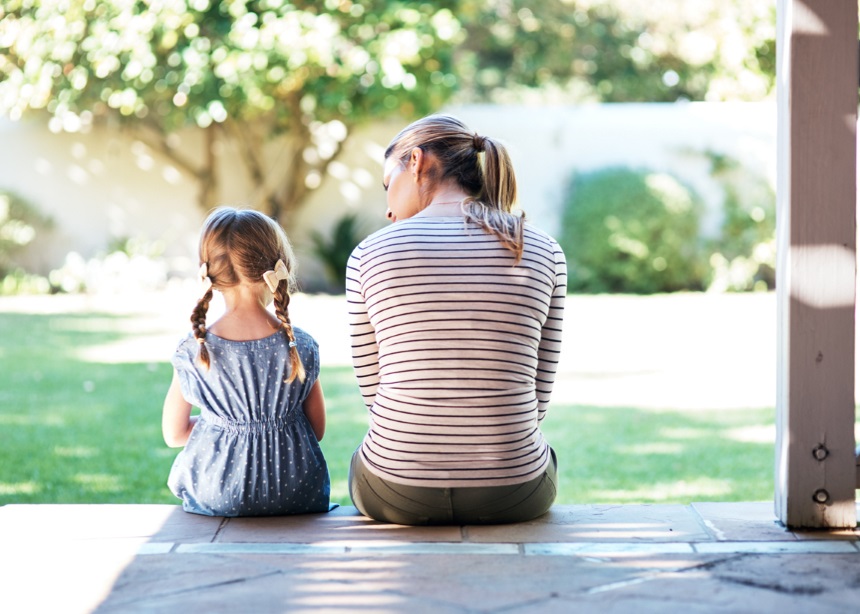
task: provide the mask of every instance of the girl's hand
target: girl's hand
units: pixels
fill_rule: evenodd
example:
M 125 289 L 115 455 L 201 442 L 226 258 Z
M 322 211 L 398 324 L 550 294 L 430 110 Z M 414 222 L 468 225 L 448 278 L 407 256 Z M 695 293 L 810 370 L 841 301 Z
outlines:
M 182 394 L 178 376 L 174 370 L 174 375 L 163 405 L 162 431 L 165 442 L 169 447 L 184 447 L 197 420 L 197 416 L 191 416 L 192 405 L 185 400 Z
M 322 387 L 319 378 L 313 385 L 308 395 L 303 404 L 303 410 L 318 440 L 322 441 L 325 431 L 326 424 L 325 403 Z

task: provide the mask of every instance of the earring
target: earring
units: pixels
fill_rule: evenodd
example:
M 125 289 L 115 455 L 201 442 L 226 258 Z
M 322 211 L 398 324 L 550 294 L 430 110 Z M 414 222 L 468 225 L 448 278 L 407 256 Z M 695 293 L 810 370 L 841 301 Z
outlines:
M 386 211 L 386 218 L 391 219 L 392 219 L 393 215 L 393 213 L 389 207 Z

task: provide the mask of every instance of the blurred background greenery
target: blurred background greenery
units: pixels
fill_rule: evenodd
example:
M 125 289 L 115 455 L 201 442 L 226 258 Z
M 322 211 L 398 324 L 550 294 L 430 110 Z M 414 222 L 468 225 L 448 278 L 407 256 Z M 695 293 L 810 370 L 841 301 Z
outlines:
M 351 138 L 365 126 L 390 118 L 402 123 L 449 106 L 470 104 L 554 106 L 598 104 L 763 101 L 773 96 L 775 56 L 775 0 L 710 0 L 656 3 L 645 0 L 475 0 L 457 2 L 226 0 L 172 1 L 10 0 L 0 7 L 0 118 L 13 122 L 45 122 L 54 134 L 80 134 L 97 128 L 121 135 L 141 166 L 152 165 L 152 155 L 169 162 L 169 172 L 192 184 L 200 213 L 231 199 L 230 183 L 240 174 L 249 181 L 242 200 L 279 220 L 291 232 L 327 176 L 345 172 L 339 159 Z M 742 275 L 764 257 L 773 226 L 772 195 L 760 192 L 751 198 L 722 178 L 724 231 L 714 238 L 688 233 L 673 237 L 677 219 L 665 214 L 649 221 L 653 235 L 667 242 L 659 254 L 629 248 L 642 240 L 630 226 L 647 214 L 628 203 L 626 215 L 618 215 L 590 177 L 576 172 L 559 204 L 562 217 L 598 227 L 617 219 L 611 245 L 582 246 L 568 229 L 558 234 L 572 238 L 565 244 L 579 291 L 647 292 L 710 287 L 740 291 L 772 285 L 764 271 Z M 17 206 L 0 208 L 0 287 L 4 293 L 88 289 L 86 279 L 64 280 L 80 263 L 73 262 L 52 276 L 31 263 L 45 266 L 45 258 L 16 258 L 23 248 L 47 237 L 37 251 L 44 254 L 63 232 L 60 223 L 51 235 L 36 220 L 49 217 L 35 195 L 16 193 L 0 179 L 0 193 Z M 330 290 L 339 291 L 342 253 L 363 237 L 347 208 L 325 213 L 332 218 L 307 249 L 328 276 Z M 128 256 L 159 256 L 159 239 L 135 252 L 122 234 L 104 245 L 100 255 L 83 253 L 83 260 L 119 251 Z M 584 263 L 610 259 L 611 279 L 586 283 L 607 273 Z M 700 263 L 674 276 L 675 263 L 692 257 Z M 666 169 L 628 168 L 627 175 L 666 174 Z M 219 161 L 226 151 L 235 152 L 238 167 L 225 168 Z M 637 285 L 631 277 L 645 270 L 655 281 Z M 79 166 L 68 171 L 82 181 L 89 169 Z M 647 198 L 646 189 L 627 193 L 630 199 Z M 108 197 L 91 216 L 116 202 Z M 766 211 L 764 218 L 749 217 L 750 212 Z M 749 234 L 765 236 L 750 243 Z
M 172 186 L 188 181 L 198 214 L 228 200 L 234 175 L 248 176 L 247 203 L 269 214 L 291 230 L 328 177 L 342 172 L 343 151 L 368 125 L 389 120 L 401 124 L 451 105 L 527 105 L 536 109 L 636 103 L 759 102 L 773 99 L 775 76 L 775 0 L 711 0 L 656 2 L 649 0 L 477 0 L 430 2 L 379 0 L 286 1 L 282 0 L 5 0 L 0 7 L 0 119 L 3 127 L 46 125 L 55 139 L 105 130 L 125 144 L 104 157 L 131 156 L 140 168 L 150 168 L 154 156 L 169 162 L 163 177 Z M 131 322 L 114 313 L 29 314 L 0 312 L 0 419 L 6 443 L 0 450 L 0 502 L 175 502 L 163 484 L 175 451 L 165 448 L 159 434 L 161 400 L 169 380 L 169 362 L 109 363 L 80 359 L 81 349 L 123 339 Z M 774 195 L 764 175 L 724 151 L 695 151 L 720 189 L 720 224 L 710 235 L 701 231 L 703 194 L 672 170 L 618 164 L 572 174 L 560 194 L 559 238 L 569 258 L 572 292 L 644 294 L 682 290 L 750 291 L 773 288 Z M 590 407 L 561 398 L 545 423 L 552 445 L 565 445 L 560 503 L 770 499 L 773 446 L 767 440 L 732 437 L 731 432 L 773 428 L 772 406 L 737 412 Z M 177 272 L 164 260 L 165 243 L 118 232 L 95 253 L 69 253 L 59 266 L 23 256 L 28 249 L 42 255 L 69 234 L 57 218 L 69 204 L 61 197 L 50 212 L 36 195 L 19 189 L 9 165 L 0 169 L 0 294 L 93 292 L 106 289 L 116 292 L 164 287 Z M 345 503 L 346 464 L 367 423 L 349 368 L 328 367 L 323 371 L 332 427 L 323 444 L 331 464 L 335 498 Z M 370 229 L 345 208 L 332 215 L 326 230 L 310 234 L 312 254 L 330 276 L 327 290 L 341 291 L 344 259 Z M 101 160 L 70 166 L 66 174 L 79 183 L 109 167 Z M 87 224 L 112 215 L 113 193 L 94 203 Z M 48 184 L 61 177 L 44 159 L 37 160 Z M 218 163 L 227 150 L 235 152 L 236 168 Z M 72 155 L 82 161 L 87 153 L 74 143 Z M 176 217 L 163 218 L 165 229 L 177 224 Z M 146 212 L 151 203 L 133 203 Z

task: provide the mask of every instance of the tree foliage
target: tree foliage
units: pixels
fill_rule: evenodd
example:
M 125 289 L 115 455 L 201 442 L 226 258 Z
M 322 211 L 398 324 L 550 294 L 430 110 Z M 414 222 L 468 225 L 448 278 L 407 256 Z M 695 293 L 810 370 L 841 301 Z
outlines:
M 228 143 L 240 153 L 246 172 L 257 191 L 253 204 L 289 225 L 291 214 L 322 179 L 355 124 L 394 113 L 408 119 L 437 110 L 447 101 L 507 101 L 535 97 L 572 102 L 587 100 L 609 101 L 750 98 L 764 97 L 773 86 L 773 1 L 705 0 L 694 3 L 657 3 L 638 0 L 475 0 L 423 3 L 377 0 L 7 0 L 0 7 L 0 114 L 17 120 L 32 111 L 48 113 L 52 131 L 79 131 L 107 117 L 119 120 L 140 139 L 199 182 L 201 206 L 208 209 L 219 200 L 218 145 Z M 176 134 L 189 127 L 203 133 L 203 150 L 192 156 Z M 274 165 L 265 157 L 275 142 L 286 163 Z
M 237 146 L 253 183 L 264 188 L 259 205 L 273 216 L 284 218 L 320 180 L 328 163 L 336 156 L 351 126 L 365 119 L 394 111 L 409 117 L 438 108 L 453 88 L 449 58 L 459 24 L 443 3 L 412 5 L 373 0 L 355 4 L 346 0 L 289 3 L 278 0 L 142 0 L 14 0 L 5 3 L 0 28 L 0 111 L 16 120 L 29 110 L 47 110 L 54 130 L 76 131 L 107 115 L 125 120 L 147 142 L 200 181 L 202 205 L 211 207 L 217 197 L 216 142 L 228 139 Z M 189 158 L 170 136 L 190 125 L 204 131 L 206 147 L 200 162 Z M 264 157 L 266 143 L 279 139 L 287 149 L 287 164 L 272 175 Z
M 694 2 L 654 2 L 650 0 L 489 0 L 461 3 L 457 15 L 467 36 L 455 50 L 461 96 L 486 100 L 515 101 L 525 97 L 566 102 L 669 102 L 679 100 L 759 100 L 773 90 L 775 65 L 775 4 L 773 0 L 698 0 Z

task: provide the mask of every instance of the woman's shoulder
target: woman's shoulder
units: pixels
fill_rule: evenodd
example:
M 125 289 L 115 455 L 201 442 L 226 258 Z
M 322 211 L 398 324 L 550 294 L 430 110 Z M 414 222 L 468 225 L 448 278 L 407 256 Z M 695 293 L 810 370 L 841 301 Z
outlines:
M 462 218 L 447 217 L 443 218 L 423 217 L 418 216 L 397 221 L 367 236 L 356 248 L 355 253 L 375 253 L 391 248 L 395 249 L 402 244 L 428 237 L 444 238 L 471 237 L 474 233 L 464 222 Z
M 524 226 L 524 235 L 526 242 L 531 242 L 541 244 L 545 246 L 552 247 L 554 251 L 560 249 L 558 243 L 554 237 L 542 229 L 528 222 L 526 222 Z
M 370 234 L 359 243 L 359 248 L 365 248 L 389 237 L 395 235 L 397 235 L 402 228 L 402 223 L 396 223 L 394 224 L 390 224 Z
M 554 238 L 547 232 L 541 228 L 528 221 L 525 221 L 524 228 L 528 236 L 536 240 L 539 240 L 547 242 L 556 242 Z

